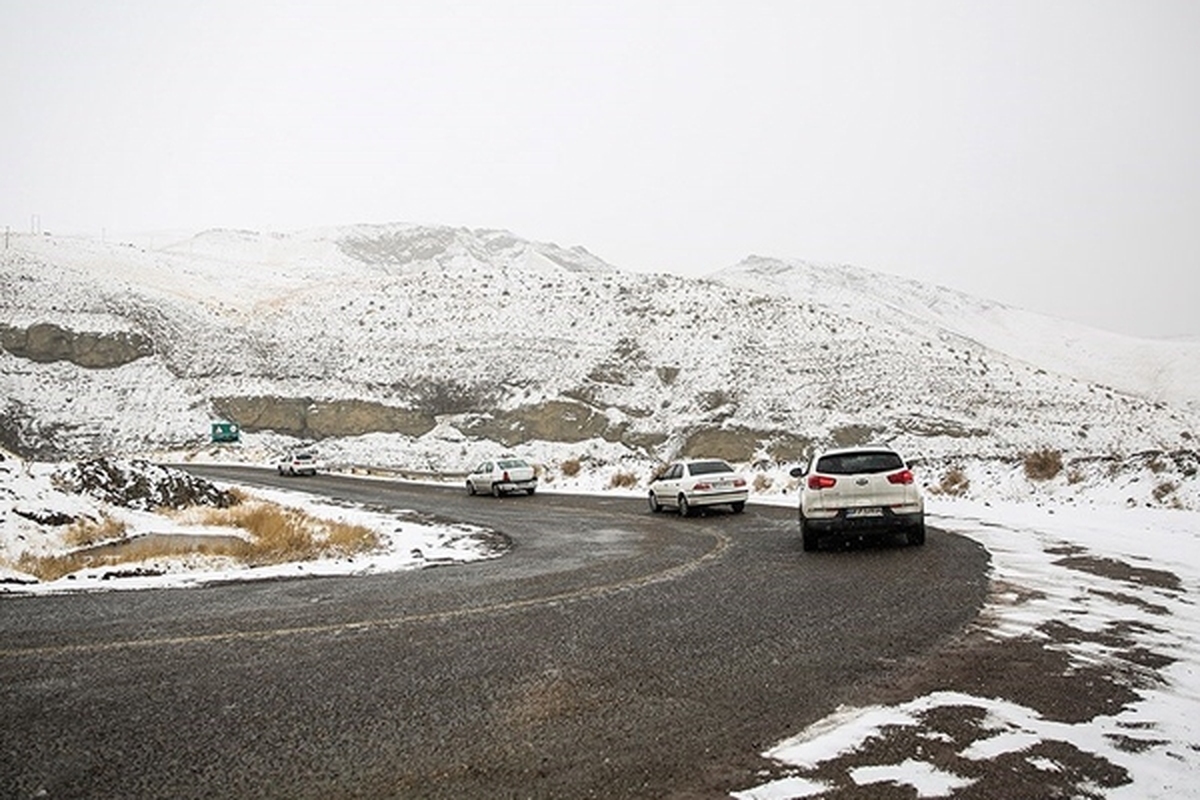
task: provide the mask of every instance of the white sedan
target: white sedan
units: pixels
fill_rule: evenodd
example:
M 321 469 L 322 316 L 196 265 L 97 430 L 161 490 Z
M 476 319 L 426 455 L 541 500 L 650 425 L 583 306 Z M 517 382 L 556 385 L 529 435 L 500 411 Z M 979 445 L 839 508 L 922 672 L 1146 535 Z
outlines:
M 697 508 L 716 505 L 729 505 L 734 513 L 742 513 L 748 497 L 747 481 L 725 461 L 718 459 L 698 459 L 672 462 L 650 482 L 648 500 L 652 512 L 659 512 L 666 506 L 675 507 L 681 516 L 690 516 Z
M 498 497 L 512 492 L 523 491 L 529 495 L 533 495 L 537 487 L 536 469 L 523 459 L 507 457 L 494 461 L 483 462 L 472 470 L 466 477 L 466 488 L 469 494 L 488 493 Z

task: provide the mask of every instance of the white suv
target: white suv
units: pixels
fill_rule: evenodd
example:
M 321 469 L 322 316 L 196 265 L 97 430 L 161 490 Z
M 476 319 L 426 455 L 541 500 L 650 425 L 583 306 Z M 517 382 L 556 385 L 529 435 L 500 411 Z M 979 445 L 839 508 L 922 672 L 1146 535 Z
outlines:
M 905 533 L 910 544 L 921 545 L 925 540 L 925 528 L 923 499 L 911 469 L 896 451 L 886 446 L 865 446 L 826 451 L 815 455 L 807 468 L 794 468 L 791 476 L 804 478 L 800 496 L 799 519 L 804 551 L 816 550 L 822 535 L 887 535 L 898 532 Z

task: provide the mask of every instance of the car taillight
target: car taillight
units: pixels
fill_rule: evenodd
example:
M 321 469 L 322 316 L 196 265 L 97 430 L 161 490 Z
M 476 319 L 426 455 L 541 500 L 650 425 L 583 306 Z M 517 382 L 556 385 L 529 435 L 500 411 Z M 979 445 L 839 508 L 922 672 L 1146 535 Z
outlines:
M 713 489 L 712 484 L 705 482 L 698 482 L 692 487 L 696 491 L 707 491 Z
M 822 475 L 811 475 L 808 480 L 808 488 L 814 490 L 819 490 L 835 486 L 837 482 L 835 478 Z
M 509 474 L 506 470 L 503 474 L 502 479 L 503 482 L 510 482 L 510 479 Z
M 910 470 L 906 469 L 899 472 L 888 475 L 887 480 L 892 484 L 902 484 L 906 485 L 914 483 L 914 475 Z
M 734 479 L 733 484 L 736 487 L 743 487 L 746 485 L 746 481 L 742 478 L 739 477 Z

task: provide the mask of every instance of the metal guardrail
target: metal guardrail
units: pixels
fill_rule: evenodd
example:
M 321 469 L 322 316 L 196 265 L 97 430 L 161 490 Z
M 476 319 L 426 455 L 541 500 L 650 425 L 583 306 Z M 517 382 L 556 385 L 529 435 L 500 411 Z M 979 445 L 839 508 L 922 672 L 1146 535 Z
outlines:
M 444 482 L 463 481 L 468 473 L 463 471 L 422 470 L 402 468 L 361 465 L 327 465 L 338 471 L 345 472 L 349 474 L 399 478 L 407 480 L 435 480 Z

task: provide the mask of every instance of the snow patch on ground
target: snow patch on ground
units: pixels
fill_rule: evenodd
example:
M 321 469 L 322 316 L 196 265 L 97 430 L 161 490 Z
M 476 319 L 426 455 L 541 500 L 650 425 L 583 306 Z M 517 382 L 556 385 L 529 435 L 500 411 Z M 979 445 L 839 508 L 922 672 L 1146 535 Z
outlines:
M 930 723 L 930 712 L 951 708 L 957 718 L 978 715 L 976 738 L 955 753 L 960 773 L 912 756 L 901 762 L 851 766 L 835 785 L 891 784 L 912 787 L 919 797 L 947 797 L 975 783 L 969 764 L 1014 755 L 1049 775 L 1071 769 L 1048 755 L 1046 745 L 1061 744 L 1106 761 L 1128 777 L 1116 785 L 1090 788 L 1091 795 L 1109 798 L 1175 798 L 1193 793 L 1200 781 L 1200 618 L 1194 598 L 1200 589 L 1200 517 L 1199 513 L 1148 509 L 1080 508 L 1040 508 L 1032 504 L 935 502 L 930 524 L 978 540 L 992 554 L 994 594 L 980 621 L 989 635 L 1007 640 L 1030 636 L 1066 653 L 1073 667 L 1099 666 L 1122 676 L 1138 698 L 1115 712 L 1076 722 L 1048 719 L 1038 711 L 1006 699 L 950 691 L 936 692 L 895 705 L 843 708 L 763 753 L 787 768 L 793 773 L 732 795 L 740 800 L 775 800 L 818 796 L 835 788 L 823 767 L 839 759 L 879 749 L 879 743 L 908 730 L 932 745 L 954 741 Z M 1046 632 L 1061 624 L 1081 635 L 1051 638 Z
M 184 515 L 170 515 L 116 504 L 59 488 L 62 465 L 27 463 L 10 459 L 0 460 L 0 593 L 49 594 L 68 592 L 196 586 L 218 581 L 255 580 L 283 577 L 382 573 L 497 557 L 497 535 L 483 527 L 436 519 L 410 511 L 385 513 L 321 498 L 301 492 L 256 488 L 247 492 L 254 497 L 324 520 L 363 526 L 375 532 L 383 544 L 374 551 L 353 556 L 251 567 L 227 556 L 191 552 L 160 556 L 118 565 L 83 569 L 54 580 L 41 581 L 18 568 L 22 555 L 34 557 L 61 556 L 79 549 L 68 541 L 69 523 L 47 525 L 39 520 L 111 519 L 123 525 L 123 533 L 118 541 L 133 541 L 146 536 L 167 536 L 191 539 L 246 535 L 233 529 L 206 525 Z

